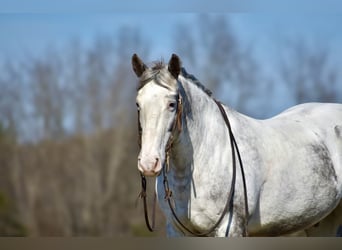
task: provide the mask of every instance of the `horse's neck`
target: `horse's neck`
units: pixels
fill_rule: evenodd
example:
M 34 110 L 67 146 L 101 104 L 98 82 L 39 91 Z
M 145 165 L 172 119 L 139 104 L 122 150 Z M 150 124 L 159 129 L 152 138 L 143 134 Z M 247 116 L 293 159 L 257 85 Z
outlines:
M 184 100 L 185 109 L 183 120 L 183 130 L 175 142 L 172 151 L 171 157 L 173 164 L 174 172 L 174 176 L 178 181 L 184 185 L 188 184 L 190 179 L 197 180 L 202 180 L 209 181 L 209 177 L 214 182 L 214 178 L 223 174 L 227 175 L 230 170 L 231 156 L 228 131 L 218 108 L 213 99 L 192 83 L 183 83 L 185 93 Z

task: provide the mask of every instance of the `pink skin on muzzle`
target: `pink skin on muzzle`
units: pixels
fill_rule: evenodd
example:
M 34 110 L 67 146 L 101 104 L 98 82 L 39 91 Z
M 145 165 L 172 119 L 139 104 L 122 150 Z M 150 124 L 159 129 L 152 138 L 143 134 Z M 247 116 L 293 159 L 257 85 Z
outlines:
M 152 177 L 158 176 L 162 168 L 162 164 L 160 158 L 156 156 L 139 156 L 138 159 L 138 168 L 141 173 L 145 176 Z

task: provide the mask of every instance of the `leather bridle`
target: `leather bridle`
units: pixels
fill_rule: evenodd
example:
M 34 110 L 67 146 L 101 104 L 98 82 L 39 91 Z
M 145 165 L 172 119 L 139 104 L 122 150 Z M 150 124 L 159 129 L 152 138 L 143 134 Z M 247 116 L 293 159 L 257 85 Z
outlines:
M 244 192 L 245 215 L 243 236 L 248 236 L 247 227 L 249 213 L 248 210 L 248 203 L 246 181 L 242 162 L 239 150 L 227 115 L 221 103 L 215 99 L 213 99 L 218 107 L 226 125 L 229 133 L 232 156 L 232 177 L 230 191 L 229 191 L 225 206 L 217 222 L 210 228 L 204 232 L 197 232 L 192 230 L 181 221 L 176 212 L 174 207 L 175 201 L 174 203 L 172 192 L 170 189 L 167 174 L 169 170 L 169 158 L 174 138 L 175 133 L 180 133 L 182 128 L 182 120 L 183 106 L 181 94 L 178 92 L 178 98 L 176 114 L 171 130 L 171 135 L 167 143 L 165 150 L 165 161 L 162 168 L 163 180 L 163 185 L 165 193 L 165 199 L 167 202 L 174 218 L 178 224 L 182 229 L 195 236 L 209 236 L 219 225 L 232 206 L 233 208 L 233 199 L 235 190 L 236 176 L 236 157 L 235 150 L 236 150 L 240 166 L 243 184 Z M 156 196 L 156 192 L 154 195 L 153 216 L 151 225 L 148 214 L 147 201 L 147 195 L 146 188 L 147 190 L 146 177 L 141 173 L 141 190 L 139 197 L 143 199 L 144 207 L 144 215 L 147 228 L 152 232 L 155 231 L 155 218 Z M 139 120 L 139 110 L 138 113 L 139 146 L 141 148 L 141 139 L 142 131 Z

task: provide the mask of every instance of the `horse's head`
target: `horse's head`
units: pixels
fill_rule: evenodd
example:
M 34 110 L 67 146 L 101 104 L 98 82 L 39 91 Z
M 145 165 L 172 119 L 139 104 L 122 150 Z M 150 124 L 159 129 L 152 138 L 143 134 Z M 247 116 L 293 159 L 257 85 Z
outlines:
M 173 54 L 167 66 L 159 62 L 151 68 L 147 67 L 135 53 L 132 58 L 132 63 L 133 69 L 140 81 L 136 100 L 139 116 L 139 127 L 141 135 L 141 150 L 138 157 L 138 168 L 144 176 L 157 176 L 161 171 L 166 158 L 166 148 L 169 147 L 170 139 L 175 128 L 180 127 L 180 121 L 181 105 L 179 91 L 178 78 L 181 68 L 181 63 L 177 55 Z

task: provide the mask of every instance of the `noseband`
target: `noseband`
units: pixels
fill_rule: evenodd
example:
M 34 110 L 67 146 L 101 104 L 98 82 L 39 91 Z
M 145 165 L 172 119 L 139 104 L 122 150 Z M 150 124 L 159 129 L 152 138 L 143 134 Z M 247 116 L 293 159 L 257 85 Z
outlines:
M 177 109 L 175 118 L 171 128 L 171 135 L 167 143 L 165 150 L 165 155 L 166 159 L 163 165 L 162 171 L 163 177 L 163 185 L 165 193 L 165 199 L 168 203 L 170 209 L 174 218 L 182 229 L 195 236 L 209 236 L 219 225 L 233 204 L 233 198 L 235 189 L 236 177 L 236 157 L 235 150 L 236 150 L 241 171 L 244 191 L 245 215 L 245 221 L 244 225 L 243 236 L 247 236 L 247 224 L 249 212 L 248 211 L 248 205 L 246 181 L 242 162 L 239 150 L 234 136 L 231 127 L 228 117 L 221 103 L 215 99 L 213 99 L 218 107 L 226 125 L 229 133 L 232 156 L 232 175 L 231 186 L 225 206 L 217 222 L 210 228 L 207 231 L 198 233 L 198 232 L 192 230 L 183 223 L 178 217 L 174 207 L 175 202 L 173 198 L 172 191 L 170 190 L 167 175 L 169 171 L 169 160 L 170 152 L 174 139 L 174 133 L 180 133 L 182 129 L 182 120 L 183 106 L 181 94 L 178 93 Z M 147 228 L 152 232 L 155 231 L 155 218 L 156 196 L 156 192 L 154 195 L 153 216 L 151 224 L 149 219 L 147 205 L 146 178 L 141 172 L 141 186 L 142 188 L 139 197 L 143 199 L 144 209 L 144 215 Z M 142 129 L 139 120 L 139 110 L 138 115 L 139 146 L 141 149 L 141 143 Z

